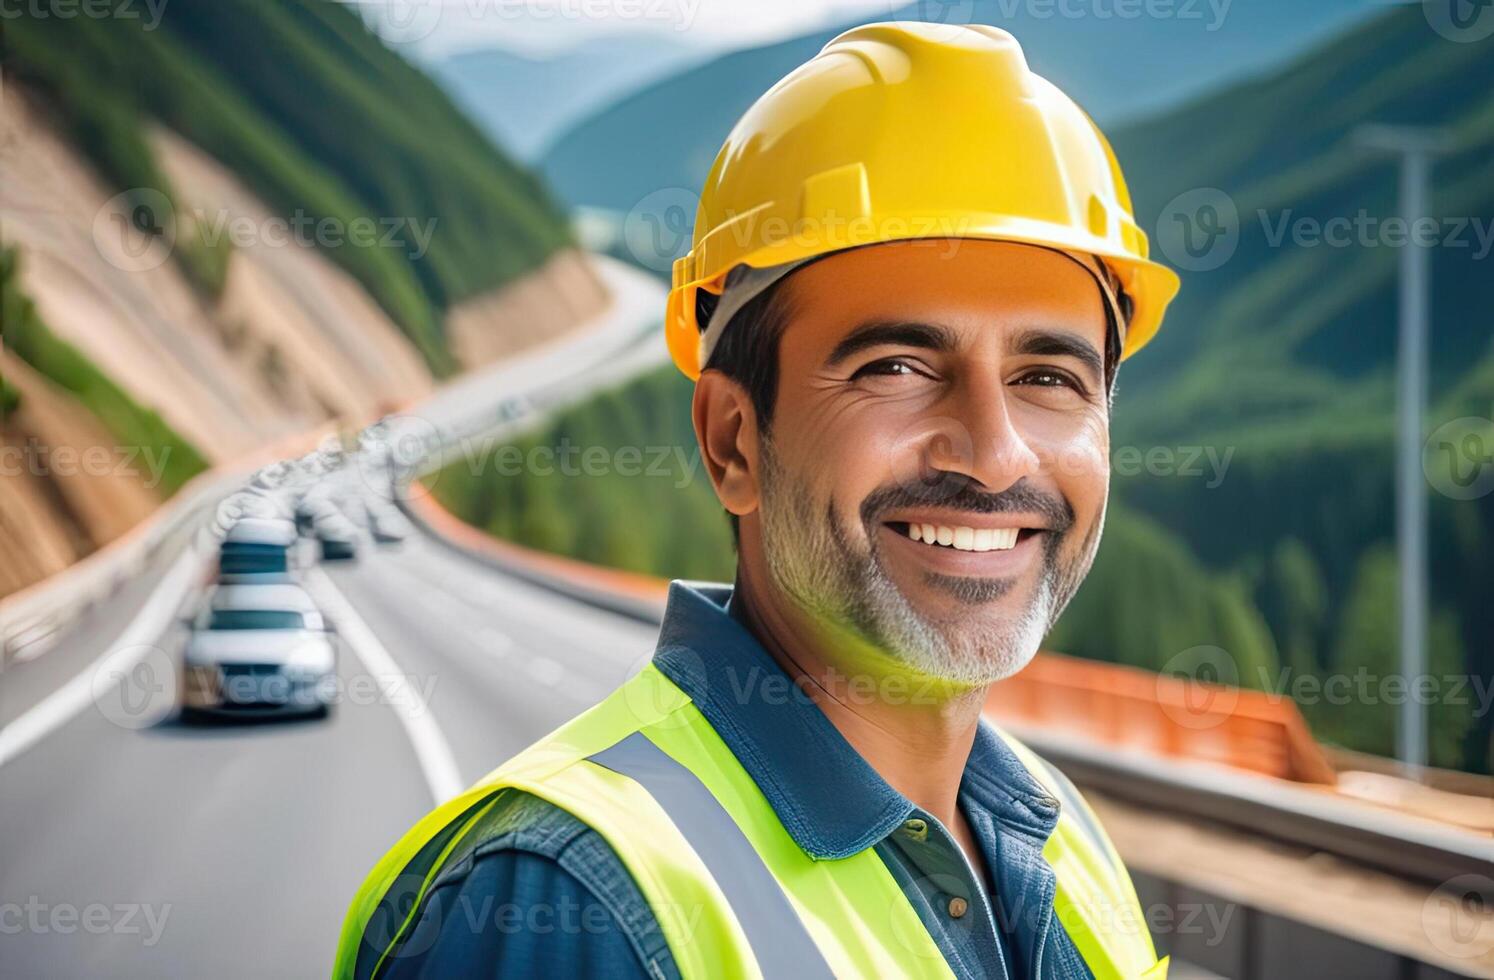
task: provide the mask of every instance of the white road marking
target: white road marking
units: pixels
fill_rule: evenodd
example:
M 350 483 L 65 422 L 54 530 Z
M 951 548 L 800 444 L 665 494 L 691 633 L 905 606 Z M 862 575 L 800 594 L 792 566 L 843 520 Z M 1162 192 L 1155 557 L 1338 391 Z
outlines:
M 95 682 L 104 668 L 108 667 L 116 681 L 145 659 L 168 627 L 188 589 L 201 569 L 205 556 L 192 540 L 166 572 L 156 589 L 152 591 L 135 617 L 99 658 L 50 694 L 0 729 L 0 766 L 17 757 L 95 702 Z
M 439 805 L 463 791 L 467 784 L 462 778 L 450 746 L 421 692 L 422 684 L 412 683 L 372 630 L 321 569 L 316 566 L 305 573 L 305 584 L 321 608 L 334 622 L 346 645 L 375 679 L 407 733 L 435 803 Z

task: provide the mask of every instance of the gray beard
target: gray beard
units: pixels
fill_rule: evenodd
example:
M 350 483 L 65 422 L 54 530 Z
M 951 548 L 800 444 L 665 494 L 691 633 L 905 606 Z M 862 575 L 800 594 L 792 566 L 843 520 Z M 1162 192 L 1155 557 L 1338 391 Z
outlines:
M 874 520 L 866 529 L 869 551 L 859 552 L 829 502 L 823 515 L 814 513 L 811 493 L 778 463 L 768 439 L 762 442 L 762 505 L 760 509 L 766 562 L 775 585 L 810 616 L 850 633 L 917 674 L 961 687 L 984 686 L 1011 676 L 1027 665 L 1087 572 L 1098 544 L 1100 521 L 1090 530 L 1079 558 L 1066 567 L 1058 562 L 1059 533 L 1048 534 L 1042 570 L 1033 598 L 1015 620 L 995 627 L 976 626 L 964 616 L 939 623 L 919 613 L 887 574 Z M 1012 581 L 929 574 L 925 580 L 965 605 L 979 606 L 999 598 L 1013 587 Z

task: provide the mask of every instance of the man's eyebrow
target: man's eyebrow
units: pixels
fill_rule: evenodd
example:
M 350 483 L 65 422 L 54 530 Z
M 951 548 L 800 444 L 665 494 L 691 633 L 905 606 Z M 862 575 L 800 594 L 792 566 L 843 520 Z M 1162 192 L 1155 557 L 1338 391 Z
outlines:
M 1014 354 L 1044 356 L 1069 356 L 1077 359 L 1097 377 L 1102 376 L 1104 367 L 1103 357 L 1092 344 L 1075 334 L 1066 332 L 1041 329 L 1030 329 L 1020 333 L 1013 338 L 1011 349 Z
M 826 360 L 826 366 L 834 366 L 859 351 L 879 345 L 897 345 L 947 351 L 956 349 L 957 339 L 954 331 L 941 325 L 915 321 L 868 321 L 857 326 L 838 343 Z

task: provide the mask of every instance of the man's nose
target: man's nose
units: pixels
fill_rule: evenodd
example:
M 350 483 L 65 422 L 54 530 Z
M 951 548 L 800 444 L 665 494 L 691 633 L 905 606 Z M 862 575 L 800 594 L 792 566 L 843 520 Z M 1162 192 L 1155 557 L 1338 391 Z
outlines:
M 986 382 L 962 385 L 952 392 L 944 407 L 947 425 L 938 427 L 928 441 L 927 457 L 930 467 L 940 471 L 961 473 L 977 481 L 991 492 L 1001 492 L 1025 477 L 1035 475 L 1040 467 L 1040 459 L 1013 419 L 1005 385 L 995 379 Z

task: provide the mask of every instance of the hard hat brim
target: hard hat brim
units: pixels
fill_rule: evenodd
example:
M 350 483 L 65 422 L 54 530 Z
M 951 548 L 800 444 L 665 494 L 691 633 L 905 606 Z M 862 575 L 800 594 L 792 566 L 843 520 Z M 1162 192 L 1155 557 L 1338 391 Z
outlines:
M 1064 226 L 1001 215 L 960 214 L 889 215 L 858 228 L 852 222 L 833 238 L 826 234 L 791 236 L 738 257 L 726 254 L 730 249 L 713 249 L 709 236 L 690 254 L 674 262 L 674 284 L 666 303 L 666 342 L 676 367 L 694 381 L 703 369 L 698 360 L 700 330 L 696 318 L 696 291 L 703 288 L 719 294 L 730 269 L 741 263 L 761 268 L 862 246 L 929 239 L 973 239 L 1036 245 L 1095 255 L 1114 271 L 1134 305 L 1120 359 L 1124 360 L 1147 344 L 1158 331 L 1167 306 L 1179 291 L 1180 279 L 1172 269 L 1149 259 L 1118 250 L 1113 240 Z M 923 233 L 888 233 L 888 229 L 926 229 Z

